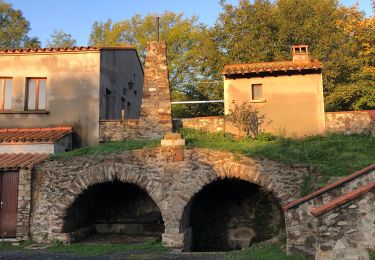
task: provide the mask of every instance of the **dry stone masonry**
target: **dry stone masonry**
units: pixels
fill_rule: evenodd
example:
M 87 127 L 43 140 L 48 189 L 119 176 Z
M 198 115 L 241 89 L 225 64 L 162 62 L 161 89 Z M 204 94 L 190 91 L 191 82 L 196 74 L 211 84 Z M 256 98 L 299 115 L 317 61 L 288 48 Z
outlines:
M 37 168 L 33 193 L 33 203 L 31 233 L 31 238 L 37 241 L 49 241 L 56 239 L 71 241 L 73 233 L 63 233 L 64 223 L 71 205 L 90 187 L 97 184 L 116 181 L 135 185 L 143 190 L 149 195 L 159 208 L 165 225 L 165 230 L 162 236 L 163 243 L 170 247 L 180 249 L 189 248 L 189 234 L 190 230 L 188 225 L 182 225 L 184 219 L 189 218 L 191 207 L 187 206 L 194 196 L 207 185 L 217 180 L 230 178 L 239 179 L 257 185 L 270 194 L 279 205 L 285 204 L 299 197 L 302 178 L 308 174 L 308 170 L 304 167 L 287 166 L 268 160 L 256 160 L 243 157 L 224 152 L 212 151 L 204 149 L 181 149 L 183 156 L 176 159 L 176 152 L 175 147 L 162 147 L 160 148 L 140 150 L 108 155 L 82 157 L 46 162 Z
M 375 216 L 374 189 L 364 193 L 352 199 L 348 196 L 361 187 L 375 181 L 375 165 L 374 165 L 357 177 L 338 185 L 323 192 L 319 192 L 315 195 L 311 194 L 311 198 L 297 200 L 295 205 L 291 204 L 283 208 L 286 210 L 285 218 L 287 235 L 287 246 L 288 252 L 293 252 L 302 253 L 312 258 L 325 260 L 332 259 L 369 259 L 367 249 L 375 247 Z M 342 205 L 337 203 L 332 209 L 324 205 L 340 197 L 346 195 L 342 200 Z M 315 213 L 314 209 L 324 209 L 320 214 Z

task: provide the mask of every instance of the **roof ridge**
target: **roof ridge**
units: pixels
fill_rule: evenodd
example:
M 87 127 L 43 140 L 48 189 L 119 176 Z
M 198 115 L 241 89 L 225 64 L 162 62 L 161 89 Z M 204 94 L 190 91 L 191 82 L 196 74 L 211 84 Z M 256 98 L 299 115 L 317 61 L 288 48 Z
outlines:
M 38 53 L 59 52 L 70 52 L 89 51 L 93 51 L 105 49 L 132 49 L 136 50 L 136 47 L 132 45 L 122 45 L 120 46 L 77 46 L 67 47 L 45 48 L 22 48 L 4 49 L 0 49 L 0 54 L 19 54 Z
M 290 209 L 316 197 L 326 192 L 346 183 L 353 180 L 362 175 L 370 172 L 375 169 L 375 164 L 372 164 L 346 177 L 344 177 L 333 183 L 327 185 L 309 194 L 298 199 L 288 203 L 282 207 L 284 211 L 286 211 Z
M 6 133 L 13 132 L 11 133 L 22 132 L 37 132 L 44 131 L 48 132 L 55 131 L 73 131 L 73 127 L 71 126 L 59 126 L 55 127 L 51 127 L 33 128 L 0 128 L 0 133 Z

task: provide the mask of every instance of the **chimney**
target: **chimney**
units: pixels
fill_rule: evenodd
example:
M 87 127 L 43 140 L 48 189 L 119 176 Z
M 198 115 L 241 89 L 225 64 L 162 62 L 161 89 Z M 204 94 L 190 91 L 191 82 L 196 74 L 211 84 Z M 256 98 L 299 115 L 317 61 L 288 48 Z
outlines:
M 292 52 L 293 62 L 307 62 L 309 61 L 308 46 L 309 45 L 293 45 L 291 49 L 292 49 Z

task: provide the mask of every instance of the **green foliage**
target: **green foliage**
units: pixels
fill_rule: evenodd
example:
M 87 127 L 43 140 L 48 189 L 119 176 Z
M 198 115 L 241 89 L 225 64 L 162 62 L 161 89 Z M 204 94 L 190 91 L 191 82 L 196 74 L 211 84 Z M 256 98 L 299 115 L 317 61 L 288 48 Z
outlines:
M 30 30 L 30 25 L 20 10 L 13 9 L 12 5 L 0 0 L 0 49 L 6 49 L 28 47 L 39 47 L 40 45 L 38 38 L 34 37 L 31 38 L 27 35 Z
M 73 253 L 80 256 L 94 256 L 105 255 L 113 253 L 129 252 L 135 250 L 152 250 L 158 252 L 165 252 L 166 248 L 163 247 L 161 243 L 151 242 L 144 242 L 146 243 L 134 244 L 75 244 L 56 244 L 51 246 L 46 250 L 55 253 Z
M 250 260 L 248 259 L 255 260 L 301 260 L 306 259 L 302 256 L 296 255 L 287 255 L 284 249 L 280 246 L 256 246 L 256 245 L 248 249 L 239 251 L 233 251 L 226 254 L 224 258 L 226 260 Z
M 365 167 L 375 162 L 375 138 L 369 136 L 353 135 L 348 136 L 338 135 L 317 136 L 309 137 L 302 139 L 296 139 L 277 137 L 271 141 L 247 139 L 238 140 L 231 136 L 223 133 L 215 133 L 215 134 L 189 129 L 180 129 L 189 146 L 222 150 L 243 154 L 250 157 L 266 158 L 288 164 L 302 164 L 307 165 L 314 169 L 316 176 L 310 176 L 311 179 L 306 179 L 304 183 L 304 193 L 319 186 L 325 185 L 329 178 L 333 176 L 346 176 Z
M 119 153 L 120 152 L 134 150 L 138 149 L 147 148 L 157 147 L 161 140 L 146 140 L 142 141 L 132 140 L 133 141 L 117 142 L 112 142 L 104 143 L 74 150 L 69 152 L 66 152 L 51 156 L 51 159 L 62 159 L 74 157 L 79 156 L 102 154 Z
M 64 32 L 65 31 L 59 30 L 55 30 L 51 35 L 51 36 L 50 40 L 47 40 L 46 48 L 61 48 L 72 47 L 76 45 L 76 40 L 72 38 L 72 35 Z
M 342 85 L 338 85 L 334 91 L 328 95 L 325 99 L 325 103 L 326 111 L 332 111 L 339 110 L 343 111 L 354 110 L 368 110 L 375 109 L 375 80 L 363 80 L 355 83 L 348 84 Z
M 229 113 L 226 117 L 227 120 L 244 133 L 246 137 L 252 137 L 256 138 L 261 130 L 262 125 L 265 123 L 265 116 L 260 114 L 258 110 L 249 103 L 245 102 L 240 105 L 235 104 L 237 103 L 232 104 L 231 109 L 230 107 Z

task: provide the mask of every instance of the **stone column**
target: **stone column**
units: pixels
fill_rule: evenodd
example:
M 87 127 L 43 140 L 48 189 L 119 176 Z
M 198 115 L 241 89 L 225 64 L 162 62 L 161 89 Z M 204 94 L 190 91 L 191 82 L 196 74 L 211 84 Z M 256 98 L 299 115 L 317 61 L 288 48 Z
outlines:
M 29 239 L 30 229 L 30 221 L 31 199 L 31 190 L 32 170 L 25 170 L 21 169 L 19 172 L 18 200 L 17 228 L 16 237 L 17 241 L 24 241 Z
M 142 132 L 142 138 L 146 139 L 153 138 L 160 138 L 167 132 L 172 132 L 171 97 L 169 83 L 167 61 L 167 47 L 165 42 L 152 41 L 147 44 L 147 52 L 145 64 L 144 77 L 143 97 L 142 102 L 140 120 L 140 128 Z

